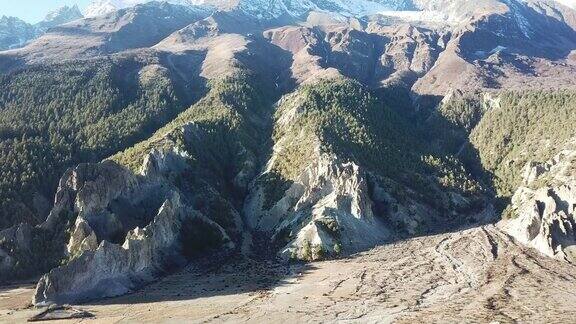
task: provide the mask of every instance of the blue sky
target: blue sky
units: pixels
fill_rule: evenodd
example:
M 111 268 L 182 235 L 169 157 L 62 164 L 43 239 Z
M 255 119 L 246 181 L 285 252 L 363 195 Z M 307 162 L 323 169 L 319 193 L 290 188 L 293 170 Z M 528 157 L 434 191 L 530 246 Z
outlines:
M 35 23 L 43 19 L 46 14 L 50 11 L 66 5 L 71 5 L 78 4 L 81 10 L 88 5 L 92 0 L 0 0 L 0 16 L 6 15 L 7 16 L 14 16 L 22 19 L 30 23 Z

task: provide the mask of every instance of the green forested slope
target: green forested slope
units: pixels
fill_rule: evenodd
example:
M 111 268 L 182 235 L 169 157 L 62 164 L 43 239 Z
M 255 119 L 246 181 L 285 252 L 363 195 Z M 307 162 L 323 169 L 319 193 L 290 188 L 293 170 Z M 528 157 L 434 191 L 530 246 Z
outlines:
M 281 101 L 274 116 L 271 107 L 275 95 L 258 81 L 258 77 L 247 73 L 210 82 L 208 95 L 185 111 L 187 105 L 169 71 L 159 65 L 157 59 L 137 59 L 126 57 L 28 67 L 0 76 L 0 229 L 21 222 L 38 222 L 47 212 L 58 180 L 66 168 L 83 161 L 97 161 L 144 141 L 112 158 L 136 171 L 140 167 L 145 156 L 163 137 L 185 124 L 194 123 L 201 129 L 214 135 L 192 148 L 201 163 L 220 167 L 216 172 L 224 173 L 226 168 L 239 169 L 240 165 L 216 163 L 224 159 L 231 159 L 238 143 L 264 158 L 262 143 L 286 142 L 268 177 L 271 197 L 277 196 L 302 170 L 317 140 L 322 151 L 353 161 L 383 176 L 404 184 L 420 193 L 431 203 L 439 199 L 429 185 L 452 190 L 468 195 L 478 193 L 482 187 L 475 179 L 483 179 L 485 170 L 501 196 L 509 196 L 519 183 L 521 168 L 529 161 L 546 159 L 574 135 L 573 126 L 576 119 L 576 93 L 568 91 L 503 92 L 500 96 L 500 107 L 485 111 L 477 94 L 467 94 L 448 101 L 422 125 L 383 101 L 390 103 L 390 93 L 384 101 L 356 82 L 345 79 L 326 80 L 301 86 Z M 288 124 L 281 121 L 291 108 L 297 111 Z M 463 150 L 470 141 L 472 150 Z M 471 168 L 478 158 L 481 163 Z M 257 157 L 243 157 L 251 161 Z
M 277 189 L 278 184 L 288 184 L 303 170 L 313 153 L 315 142 L 319 142 L 321 151 L 355 162 L 379 175 L 396 181 L 421 194 L 423 199 L 440 208 L 448 208 L 437 194 L 437 188 L 452 190 L 465 195 L 478 194 L 481 190 L 480 185 L 468 175 L 458 160 L 445 151 L 431 148 L 424 134 L 415 123 L 385 105 L 359 83 L 345 79 L 323 81 L 303 86 L 284 100 L 276 112 L 276 121 L 273 138 L 276 143 L 280 142 L 283 147 L 267 178 L 260 181 L 267 181 L 271 195 L 269 203 L 273 202 L 282 191 Z M 287 122 L 286 116 L 295 116 Z
M 242 205 L 242 195 L 246 193 L 249 182 L 259 167 L 257 157 L 269 135 L 268 126 L 274 96 L 253 77 L 247 74 L 240 74 L 210 82 L 208 94 L 169 122 L 156 132 L 146 135 L 146 139 L 133 146 L 128 142 L 121 152 L 109 158 L 130 168 L 135 172 L 139 171 L 146 156 L 154 150 L 169 152 L 172 148 L 182 153 L 182 160 L 189 168 L 174 170 L 174 174 L 165 174 L 166 178 L 178 189 L 182 200 L 224 228 L 229 236 L 236 241 L 241 236 L 238 210 Z M 60 215 L 60 220 L 68 220 L 68 224 L 57 223 L 57 229 L 51 229 L 40 226 L 30 228 L 34 253 L 27 249 L 23 249 L 13 242 L 0 240 L 0 249 L 8 251 L 17 261 L 13 272 L 17 278 L 26 277 L 47 271 L 67 257 L 61 254 L 70 234 L 67 231 L 74 222 L 76 215 Z M 239 175 L 245 174 L 246 181 L 237 181 Z M 192 132 L 192 138 L 186 138 L 186 132 Z M 39 260 L 43 256 L 50 257 Z
M 115 155 L 111 159 L 137 172 L 141 166 L 145 156 L 154 148 L 162 145 L 162 141 L 166 135 L 171 133 L 186 124 L 193 123 L 200 128 L 213 128 L 220 127 L 235 135 L 234 140 L 238 139 L 256 147 L 253 139 L 259 137 L 266 137 L 265 133 L 258 132 L 266 128 L 269 121 L 265 120 L 270 114 L 273 96 L 269 89 L 263 88 L 262 84 L 257 81 L 256 77 L 247 73 L 238 73 L 238 74 L 209 82 L 208 86 L 209 90 L 206 96 L 180 114 L 170 122 L 156 132 L 149 138 L 142 142 Z M 222 149 L 223 145 L 205 146 L 206 151 Z M 259 128 L 252 127 L 255 123 Z
M 474 147 L 479 153 L 483 167 L 492 173 L 495 185 L 499 195 L 509 197 L 521 183 L 522 171 L 528 161 L 544 162 L 554 155 L 572 138 L 576 137 L 576 92 L 565 90 L 563 91 L 539 91 L 505 92 L 501 94 L 500 107 L 490 109 L 484 116 L 478 125 L 473 131 L 470 138 Z
M 37 222 L 44 216 L 59 179 L 65 169 L 81 161 L 97 161 L 139 140 L 144 139 L 175 116 L 185 105 L 177 98 L 174 85 L 167 71 L 158 65 L 145 66 L 150 63 L 128 58 L 72 62 L 52 65 L 32 66 L 0 76 L 0 229 L 18 222 L 26 221 Z

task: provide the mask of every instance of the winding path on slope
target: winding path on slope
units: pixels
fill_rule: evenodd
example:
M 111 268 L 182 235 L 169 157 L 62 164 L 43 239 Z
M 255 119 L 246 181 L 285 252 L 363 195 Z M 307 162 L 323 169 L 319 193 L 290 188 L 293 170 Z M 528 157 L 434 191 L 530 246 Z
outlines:
M 257 261 L 239 257 L 223 265 L 200 269 L 192 268 L 170 276 L 140 291 L 130 295 L 82 306 L 96 315 L 96 322 L 134 322 L 168 320 L 194 322 L 336 322 L 487 322 L 491 321 L 570 322 L 576 317 L 576 267 L 547 258 L 531 250 L 518 245 L 496 227 L 490 225 L 457 232 L 417 238 L 380 247 L 350 258 L 289 267 L 271 262 Z M 30 288 L 0 291 L 0 322 L 24 320 L 38 311 L 31 309 L 13 310 L 24 306 L 32 293 Z

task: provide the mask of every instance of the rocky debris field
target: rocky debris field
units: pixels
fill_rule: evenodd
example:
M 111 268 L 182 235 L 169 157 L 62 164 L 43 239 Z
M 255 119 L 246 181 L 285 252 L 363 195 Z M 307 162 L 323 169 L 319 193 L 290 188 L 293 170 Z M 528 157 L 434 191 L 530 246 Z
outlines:
M 95 316 L 94 322 L 155 322 L 159 321 L 216 322 L 389 322 L 404 323 L 427 322 L 570 322 L 575 318 L 576 312 L 573 306 L 576 301 L 576 269 L 572 265 L 545 257 L 536 251 L 519 245 L 497 227 L 490 225 L 456 232 L 412 239 L 383 246 L 345 259 L 305 264 L 286 265 L 240 257 L 229 259 L 223 264 L 195 266 L 169 276 L 133 294 L 76 307 Z M 29 307 L 34 288 L 29 286 L 19 287 L 12 286 L 0 290 L 0 322 L 15 322 L 24 321 L 42 311 Z

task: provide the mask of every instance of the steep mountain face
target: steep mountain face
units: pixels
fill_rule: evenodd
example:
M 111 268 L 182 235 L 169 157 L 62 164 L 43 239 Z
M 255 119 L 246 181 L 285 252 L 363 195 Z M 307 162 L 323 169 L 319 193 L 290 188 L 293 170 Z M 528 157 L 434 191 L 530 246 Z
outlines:
M 35 303 L 50 301 L 64 302 L 114 296 L 125 293 L 180 263 L 202 251 L 217 248 L 230 249 L 235 246 L 222 227 L 182 201 L 177 189 L 160 176 L 141 178 L 109 161 L 98 165 L 81 165 L 67 174 L 62 180 L 55 207 L 46 224 L 63 222 L 60 215 L 78 213 L 65 251 L 70 260 L 65 267 L 54 269 L 42 278 L 39 284 Z M 234 226 L 234 219 L 226 219 L 224 224 L 229 229 Z M 148 166 L 154 168 L 157 161 L 149 161 Z M 144 169 L 147 174 L 161 170 Z M 118 267 L 110 268 L 109 264 L 123 264 Z
M 499 227 L 520 242 L 556 259 L 574 263 L 572 246 L 576 237 L 573 232 L 574 222 L 574 172 L 575 168 L 574 149 L 574 132 L 570 125 L 574 122 L 575 101 L 574 90 L 532 90 L 481 94 L 455 92 L 446 97 L 435 113 L 426 120 L 434 145 L 446 147 L 457 154 L 471 170 L 484 170 L 484 179 L 489 178 L 503 212 Z
M 0 20 L 0 50 L 12 49 L 22 47 L 27 43 L 45 33 L 50 28 L 76 20 L 83 18 L 83 16 L 77 6 L 70 7 L 66 6 L 52 12 L 48 13 L 44 20 L 34 25 L 29 24 L 17 18 L 3 16 Z
M 88 183 L 80 187 L 74 205 L 78 215 L 65 253 L 71 260 L 67 265 L 51 272 L 43 278 L 36 297 L 36 303 L 57 301 L 61 302 L 114 296 L 131 290 L 184 260 L 193 260 L 200 252 L 212 249 L 231 249 L 249 243 L 245 233 L 241 213 L 242 200 L 248 190 L 249 181 L 257 172 L 260 140 L 256 134 L 262 131 L 266 100 L 244 75 L 220 80 L 213 84 L 210 94 L 185 112 L 148 141 L 112 158 L 130 167 L 140 167 L 139 175 L 136 179 L 129 170 L 110 161 L 88 167 L 100 169 L 114 168 L 114 189 L 105 178 L 95 177 L 93 181 L 101 181 L 100 185 Z M 121 253 L 127 262 L 125 267 L 109 271 L 107 265 L 118 261 L 114 255 L 107 260 L 100 256 Z M 93 269 L 94 276 L 86 276 L 85 268 Z M 93 204 L 94 195 L 101 197 L 97 206 Z M 135 207 L 150 213 L 133 213 Z M 107 191 L 93 192 L 93 188 L 103 188 Z M 238 95 L 245 96 L 239 100 L 230 100 Z M 68 280 L 71 273 L 77 274 L 73 280 Z M 110 176 L 108 170 L 99 174 Z M 151 216 L 146 220 L 141 217 L 146 214 Z M 84 203 L 91 204 L 85 208 L 81 207 Z M 146 258 L 133 258 L 147 254 Z M 110 239 L 111 235 L 119 240 Z M 163 191 L 166 195 L 158 196 Z
M 283 99 L 276 112 L 273 152 L 262 173 L 257 179 L 245 206 L 244 214 L 248 216 L 248 223 L 255 231 L 267 233 L 280 248 L 280 254 L 286 258 L 313 260 L 332 255 L 355 252 L 403 235 L 413 235 L 434 230 L 440 222 L 445 225 L 451 221 L 447 214 L 457 210 L 462 218 L 476 218 L 489 207 L 483 204 L 481 186 L 450 163 L 459 163 L 454 159 L 434 156 L 437 152 L 427 151 L 414 133 L 419 132 L 387 107 L 378 107 L 375 101 L 356 84 L 343 80 L 334 79 L 305 86 L 298 91 Z M 413 148 L 410 152 L 401 152 L 406 145 Z M 371 151 L 370 147 L 379 147 L 378 152 Z M 451 169 L 450 174 L 443 174 L 445 169 Z M 379 161 L 387 161 L 384 166 Z
M 112 12 L 106 15 L 93 18 L 80 20 L 53 28 L 46 34 L 32 42 L 25 48 L 10 52 L 5 58 L 20 61 L 25 61 L 29 63 L 44 62 L 48 61 L 59 62 L 64 59 L 72 59 L 94 57 L 105 54 L 109 54 L 136 48 L 143 48 L 152 46 L 175 31 L 193 22 L 208 16 L 210 12 L 200 8 L 191 8 L 156 2 L 145 6 L 138 6 Z
M 551 1 L 441 1 L 237 1 L 100 1 L 90 6 L 89 18 L 56 27 L 22 49 L 0 52 L 0 104 L 1 194 L 0 231 L 0 279 L 9 280 L 43 273 L 33 303 L 73 302 L 124 294 L 188 262 L 194 262 L 207 251 L 223 255 L 239 253 L 259 258 L 312 261 L 347 255 L 394 241 L 497 221 L 506 208 L 500 227 L 524 243 L 552 256 L 573 262 L 573 192 L 572 155 L 564 153 L 573 137 L 576 13 L 568 7 Z
M 31 25 L 19 19 L 14 17 L 9 17 L 3 16 L 0 19 L 0 50 L 5 50 L 19 47 L 23 46 L 30 40 L 37 37 L 37 30 Z
M 43 32 L 47 31 L 50 28 L 65 24 L 72 21 L 78 20 L 84 17 L 80 11 L 77 5 L 71 7 L 65 6 L 47 14 L 43 21 L 36 24 L 35 27 L 39 29 Z
M 492 109 L 488 108 L 486 113 L 471 132 L 470 141 L 473 147 L 472 151 L 478 151 L 484 168 L 492 172 L 496 189 L 501 196 L 511 196 L 514 192 L 524 181 L 526 164 L 535 163 L 544 163 L 567 148 L 574 135 L 570 125 L 574 122 L 576 117 L 573 113 L 576 108 L 575 97 L 576 93 L 572 90 L 549 92 L 541 91 L 504 92 L 497 98 Z M 554 132 L 549 131 L 554 128 Z
M 502 224 L 503 228 L 520 242 L 532 247 L 551 257 L 572 263 L 576 263 L 576 252 L 574 248 L 576 240 L 576 187 L 575 183 L 576 177 L 576 153 L 574 149 L 574 141 L 571 145 L 550 160 L 543 163 L 532 162 L 526 165 L 525 174 L 522 185 L 514 194 L 508 212 L 509 219 L 504 220 Z
M 453 31 L 444 51 L 439 57 L 433 70 L 418 81 L 414 87 L 415 92 L 442 96 L 452 89 L 475 89 L 480 83 L 483 87 L 492 88 L 545 87 L 546 80 L 554 78 L 560 87 L 569 87 L 571 77 L 567 74 L 572 73 L 574 66 L 570 56 L 574 47 L 574 38 L 573 11 L 564 8 L 556 10 L 554 3 L 538 3 L 539 7 L 535 7 L 534 3 L 527 3 L 516 1 L 508 1 L 500 14 L 483 14 L 481 18 L 464 28 L 458 28 Z M 550 36 L 547 30 L 554 30 L 554 36 Z M 526 76 L 538 76 L 538 78 L 531 78 Z

